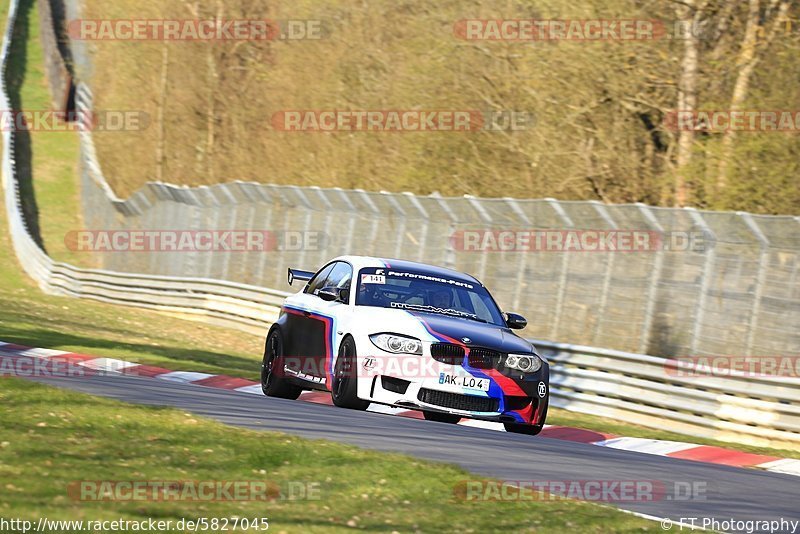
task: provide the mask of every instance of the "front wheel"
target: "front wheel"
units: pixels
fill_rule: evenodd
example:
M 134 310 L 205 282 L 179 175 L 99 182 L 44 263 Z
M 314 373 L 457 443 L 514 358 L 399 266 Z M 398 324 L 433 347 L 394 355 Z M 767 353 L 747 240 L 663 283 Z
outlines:
M 347 337 L 342 342 L 332 378 L 331 390 L 332 400 L 335 406 L 364 411 L 368 406 L 370 402 L 359 399 L 357 395 L 357 382 L 356 355 L 357 357 L 355 342 L 351 337 Z
M 294 400 L 300 396 L 302 389 L 288 382 L 282 373 L 283 359 L 283 348 L 281 332 L 277 329 L 273 329 L 269 334 L 266 341 L 264 355 L 261 368 L 261 385 L 263 393 L 268 396 Z
M 543 427 L 542 425 L 529 425 L 510 423 L 504 423 L 505 430 L 508 432 L 529 435 L 536 435 L 540 433 Z
M 457 415 L 438 412 L 423 411 L 423 415 L 426 420 L 452 424 L 458 423 L 461 419 L 461 416 Z

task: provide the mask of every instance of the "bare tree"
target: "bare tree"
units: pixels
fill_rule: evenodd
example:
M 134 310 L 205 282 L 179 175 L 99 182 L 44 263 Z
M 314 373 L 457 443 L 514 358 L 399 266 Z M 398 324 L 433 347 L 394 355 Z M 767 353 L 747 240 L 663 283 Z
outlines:
M 747 96 L 752 75 L 764 52 L 771 44 L 785 19 L 789 8 L 790 0 L 776 0 L 771 0 L 762 17 L 759 0 L 749 0 L 746 27 L 737 61 L 738 71 L 730 102 L 729 111 L 739 111 Z M 724 189 L 728 181 L 728 175 L 736 133 L 735 129 L 729 129 L 724 133 L 716 183 L 718 193 Z M 765 36 L 765 28 L 769 23 L 769 18 L 773 19 Z M 764 36 L 763 41 L 759 43 L 759 36 Z
M 699 55 L 699 42 L 697 31 L 702 20 L 705 3 L 699 8 L 694 0 L 687 0 L 676 5 L 676 13 L 679 20 L 684 46 L 679 75 L 677 111 L 682 112 L 694 112 L 697 105 L 697 90 Z M 681 128 L 678 132 L 678 137 L 676 161 L 677 165 L 674 188 L 675 192 L 674 205 L 679 206 L 684 206 L 688 203 L 689 189 L 687 182 L 686 169 L 691 161 L 694 141 L 694 132 L 692 128 Z

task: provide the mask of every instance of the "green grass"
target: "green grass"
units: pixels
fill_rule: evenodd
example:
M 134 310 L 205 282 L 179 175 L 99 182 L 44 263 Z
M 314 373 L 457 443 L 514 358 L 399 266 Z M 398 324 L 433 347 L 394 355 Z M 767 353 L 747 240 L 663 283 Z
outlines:
M 70 251 L 64 243 L 66 232 L 83 228 L 79 205 L 78 165 L 79 159 L 79 147 L 78 136 L 71 132 L 47 131 L 31 131 L 18 134 L 18 143 L 27 154 L 27 162 L 23 161 L 20 165 L 29 165 L 33 192 L 38 210 L 38 228 L 48 253 L 54 259 L 80 266 L 96 267 L 90 254 Z M 13 87 L 21 87 L 20 91 L 12 91 L 12 101 L 20 109 L 32 111 L 44 111 L 52 109 L 44 67 L 43 51 L 40 38 L 38 8 L 33 0 L 21 0 L 16 27 L 17 35 L 26 37 L 24 41 L 18 39 L 12 49 L 9 67 L 9 78 Z
M 333 532 L 359 530 L 377 532 L 567 532 L 628 532 L 657 529 L 657 525 L 607 507 L 571 501 L 481 502 L 460 500 L 453 491 L 460 482 L 477 478 L 458 467 L 421 461 L 401 455 L 370 452 L 326 441 L 305 440 L 279 433 L 250 431 L 226 426 L 171 409 L 139 407 L 13 379 L 4 379 L 0 399 L 4 408 L 0 413 L 0 515 L 4 517 L 97 520 L 157 518 L 176 521 L 182 518 L 268 517 L 271 532 Z M 70 483 L 83 480 L 263 481 L 285 489 L 290 483 L 313 484 L 318 491 L 318 500 L 280 500 L 268 502 L 98 502 L 74 500 L 67 492 Z

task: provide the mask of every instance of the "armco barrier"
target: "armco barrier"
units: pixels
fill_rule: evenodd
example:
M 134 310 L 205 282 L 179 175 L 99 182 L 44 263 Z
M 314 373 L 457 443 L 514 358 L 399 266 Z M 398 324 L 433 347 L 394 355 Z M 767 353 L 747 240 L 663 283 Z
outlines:
M 670 359 L 612 350 L 534 340 L 551 364 L 552 404 L 569 410 L 597 415 L 691 435 L 756 445 L 800 449 L 800 380 L 793 378 L 772 379 L 752 377 L 682 377 L 668 372 Z M 184 317 L 203 320 L 263 335 L 268 325 L 277 316 L 279 303 L 288 293 L 255 286 L 214 279 L 148 275 L 79 268 L 52 260 L 33 240 L 22 212 L 19 185 L 15 171 L 14 133 L 12 128 L 3 128 L 2 169 L 6 212 L 15 253 L 25 271 L 45 292 L 151 309 Z M 0 60 L 0 108 L 10 109 L 5 80 L 6 69 L 18 1 L 11 0 Z M 125 204 L 107 188 L 109 202 Z

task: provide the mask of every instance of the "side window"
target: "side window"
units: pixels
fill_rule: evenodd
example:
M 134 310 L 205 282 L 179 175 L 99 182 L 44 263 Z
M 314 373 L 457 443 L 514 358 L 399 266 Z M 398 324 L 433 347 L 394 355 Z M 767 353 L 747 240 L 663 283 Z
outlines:
M 486 304 L 481 298 L 478 294 L 470 292 L 469 294 L 470 306 L 478 317 L 489 322 L 492 322 L 494 318 L 492 314 Z
M 324 283 L 330 273 L 334 267 L 336 263 L 332 263 L 316 274 L 308 284 L 304 292 L 308 294 L 316 294 L 316 292 L 324 286 Z
M 348 264 L 344 262 L 337 262 L 327 278 L 327 280 L 322 287 L 335 287 L 339 289 L 349 289 L 352 278 L 352 267 Z

